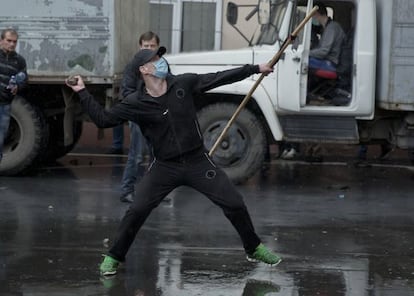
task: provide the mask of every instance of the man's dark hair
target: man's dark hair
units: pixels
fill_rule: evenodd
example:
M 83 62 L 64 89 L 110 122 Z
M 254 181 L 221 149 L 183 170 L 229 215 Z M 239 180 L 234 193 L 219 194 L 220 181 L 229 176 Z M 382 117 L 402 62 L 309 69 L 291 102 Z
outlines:
M 149 31 L 142 34 L 139 39 L 139 45 L 142 45 L 143 40 L 144 41 L 148 41 L 153 39 L 154 38 L 159 46 L 160 40 L 159 36 L 155 33 L 151 31 Z
M 1 39 L 4 39 L 6 34 L 8 33 L 12 33 L 10 34 L 18 37 L 18 34 L 16 30 L 12 28 L 5 28 L 7 29 L 3 29 L 1 32 Z
M 327 16 L 327 10 L 326 5 L 321 2 L 317 2 L 313 5 L 320 7 L 318 9 L 318 13 L 321 15 Z

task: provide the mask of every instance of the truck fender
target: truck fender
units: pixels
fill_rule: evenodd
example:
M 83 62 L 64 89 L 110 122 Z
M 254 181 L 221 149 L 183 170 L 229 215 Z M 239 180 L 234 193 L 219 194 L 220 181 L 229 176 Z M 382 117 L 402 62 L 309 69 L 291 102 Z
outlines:
M 271 132 L 273 137 L 277 141 L 281 141 L 283 136 L 283 132 L 279 120 L 272 102 L 268 93 L 262 85 L 259 85 L 253 94 L 251 100 L 255 101 L 259 107 L 264 117 L 265 117 L 267 126 Z M 223 86 L 216 88 L 208 93 L 223 94 L 238 95 L 245 96 L 250 91 L 254 84 L 254 80 L 243 80 L 243 81 Z

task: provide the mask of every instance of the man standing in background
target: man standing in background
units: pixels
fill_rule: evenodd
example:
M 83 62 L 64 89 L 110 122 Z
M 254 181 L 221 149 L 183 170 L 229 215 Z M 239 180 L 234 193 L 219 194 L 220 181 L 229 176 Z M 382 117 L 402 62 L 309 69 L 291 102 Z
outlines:
M 133 202 L 135 194 L 135 185 L 137 181 L 140 165 L 143 160 L 143 151 L 145 144 L 145 140 L 139 127 L 136 123 L 129 121 L 130 133 L 130 143 L 128 157 L 121 184 L 121 192 L 120 200 L 123 202 Z M 138 82 L 138 77 L 136 77 L 136 71 L 131 71 L 130 65 L 127 65 L 124 74 L 121 91 L 124 98 L 136 91 Z M 148 31 L 140 36 L 139 41 L 139 49 L 145 49 L 158 50 L 160 41 L 159 36 L 152 31 Z
M 18 34 L 16 30 L 8 28 L 3 30 L 2 29 L 0 43 L 0 163 L 3 155 L 3 146 L 5 138 L 6 137 L 10 121 L 11 103 L 18 91 L 24 87 L 27 81 L 26 62 L 24 58 L 15 51 L 17 46 Z M 16 81 L 17 73 L 25 73 L 18 76 L 23 77 L 21 81 Z M 14 79 L 11 79 L 13 75 Z

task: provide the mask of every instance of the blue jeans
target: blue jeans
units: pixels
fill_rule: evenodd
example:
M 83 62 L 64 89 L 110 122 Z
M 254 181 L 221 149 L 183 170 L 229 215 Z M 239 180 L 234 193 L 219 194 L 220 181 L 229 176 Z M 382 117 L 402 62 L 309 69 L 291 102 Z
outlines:
M 135 183 L 136 183 L 140 165 L 143 160 L 143 148 L 145 144 L 145 140 L 139 127 L 136 123 L 129 122 L 130 132 L 130 145 L 129 149 L 128 158 L 124 171 L 121 186 L 122 194 L 127 194 L 135 191 Z
M 333 63 L 327 60 L 322 60 L 317 58 L 311 57 L 309 57 L 309 68 L 312 69 L 319 69 L 323 70 L 336 72 L 336 65 Z
M 115 149 L 123 149 L 124 135 L 124 126 L 123 124 L 118 126 L 113 127 L 113 135 L 112 148 Z
M 3 154 L 2 155 L 4 141 L 7 134 L 8 129 L 10 121 L 10 116 L 11 106 L 12 105 L 9 104 L 5 105 L 0 105 L 0 163 L 2 158 Z

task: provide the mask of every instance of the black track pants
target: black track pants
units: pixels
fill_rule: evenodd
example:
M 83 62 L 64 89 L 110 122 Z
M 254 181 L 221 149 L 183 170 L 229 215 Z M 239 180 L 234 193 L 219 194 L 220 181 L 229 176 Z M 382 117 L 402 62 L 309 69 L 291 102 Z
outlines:
M 124 261 L 127 252 L 134 240 L 137 233 L 153 209 L 157 207 L 163 199 L 174 189 L 182 185 L 191 187 L 206 195 L 209 199 L 221 208 L 226 216 L 235 228 L 240 236 L 246 253 L 253 253 L 255 249 L 259 244 L 260 240 L 255 231 L 250 217 L 241 195 L 234 186 L 223 171 L 215 166 L 206 153 L 202 153 L 189 161 L 177 162 L 165 162 L 155 161 L 147 173 L 138 184 L 134 201 L 123 217 L 118 231 L 118 235 L 112 247 L 109 252 L 110 256 L 120 261 Z

